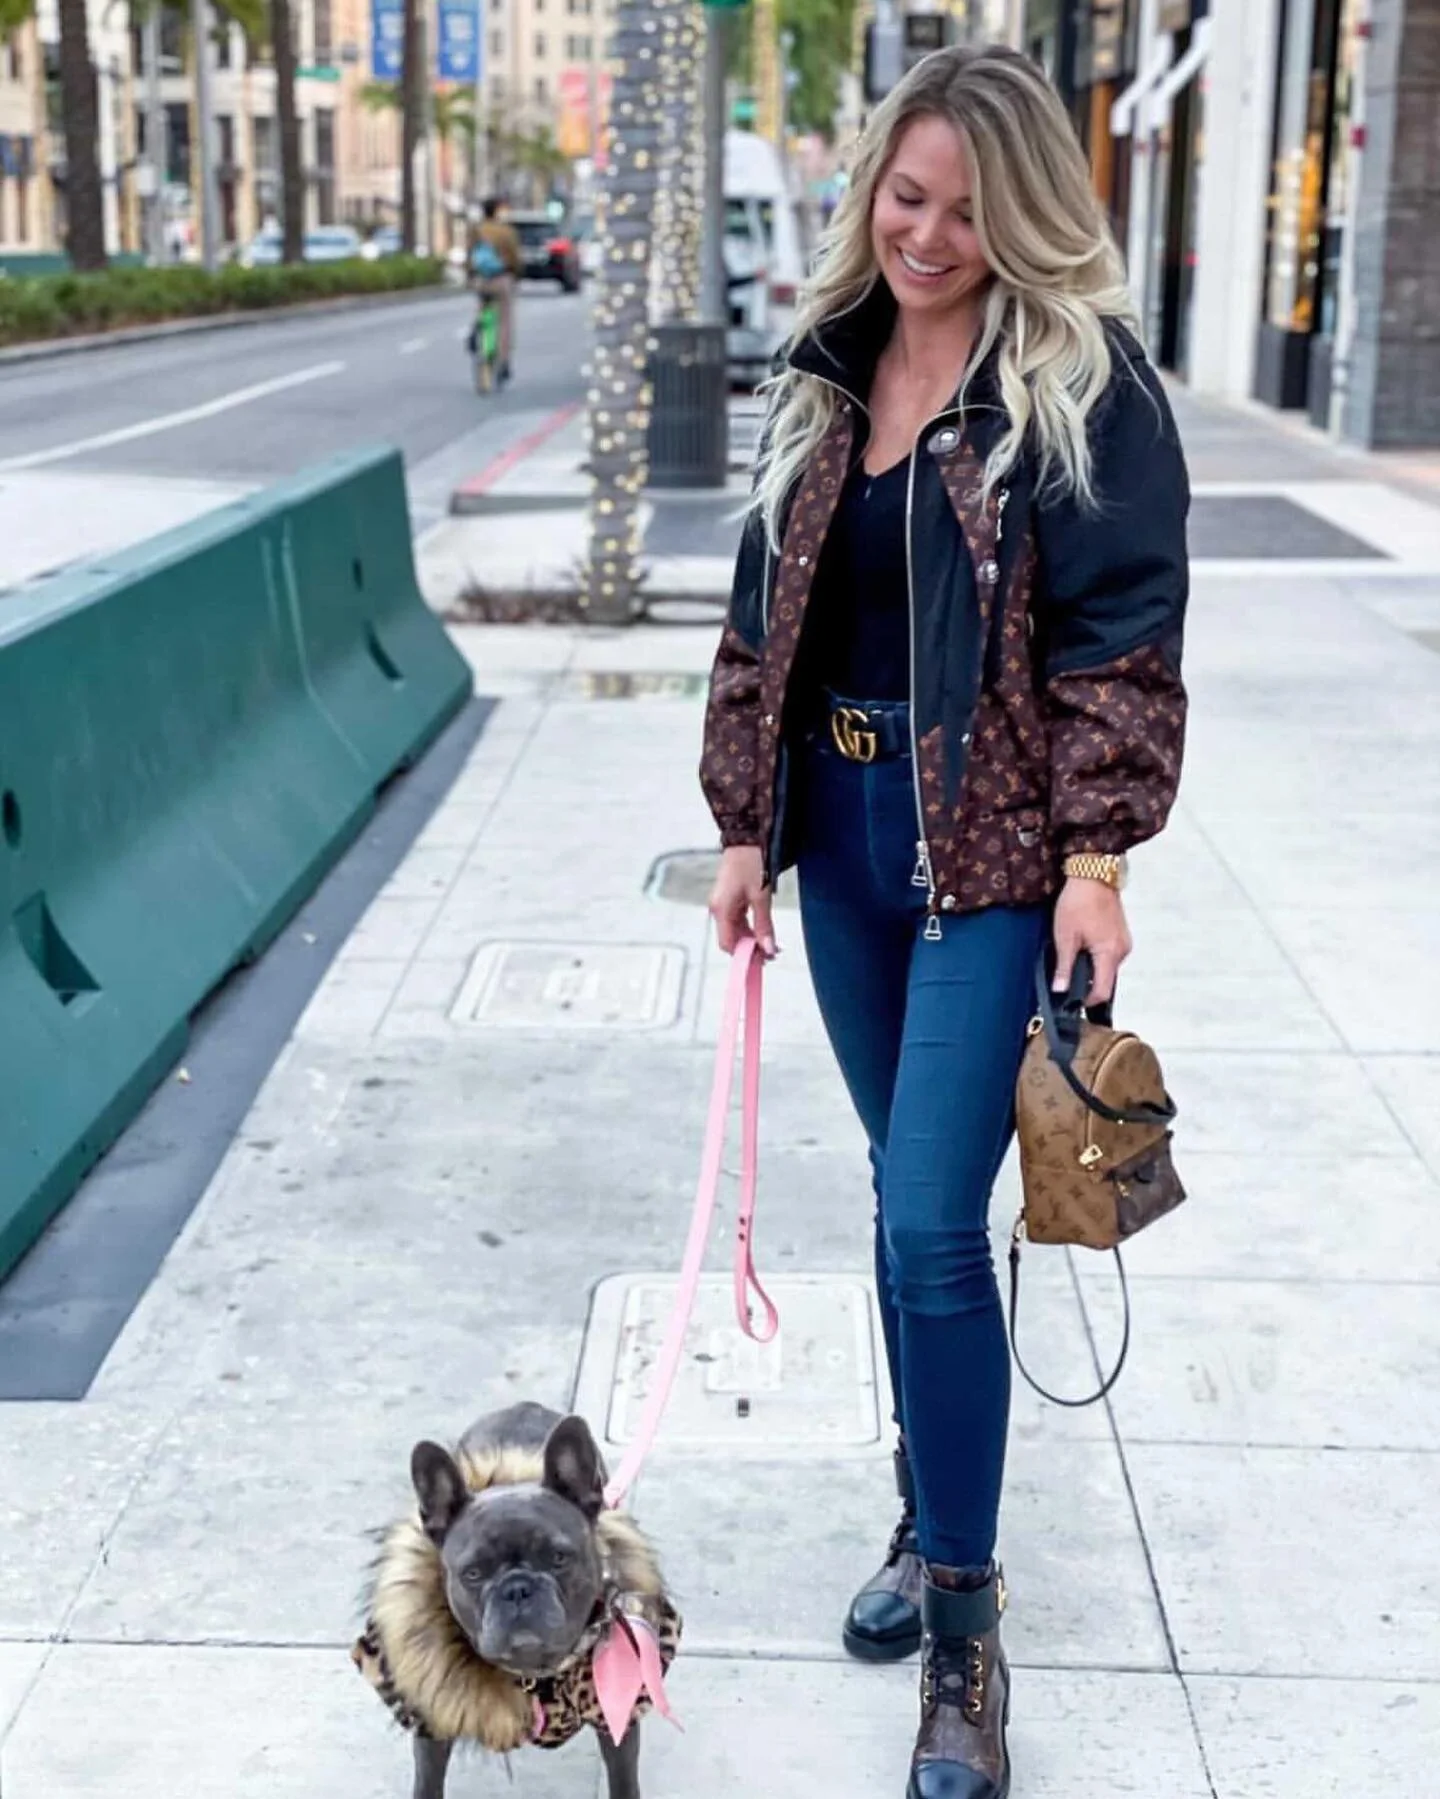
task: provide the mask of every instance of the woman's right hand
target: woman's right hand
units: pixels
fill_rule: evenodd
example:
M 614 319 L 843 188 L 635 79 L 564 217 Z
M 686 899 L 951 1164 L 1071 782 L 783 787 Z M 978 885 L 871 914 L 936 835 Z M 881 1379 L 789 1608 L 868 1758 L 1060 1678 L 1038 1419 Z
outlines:
M 778 954 L 772 923 L 772 893 L 766 884 L 762 850 L 754 846 L 734 846 L 722 851 L 720 869 L 709 902 L 709 911 L 715 922 L 718 945 L 722 952 L 731 955 L 744 935 L 753 934 L 762 953 L 768 958 Z

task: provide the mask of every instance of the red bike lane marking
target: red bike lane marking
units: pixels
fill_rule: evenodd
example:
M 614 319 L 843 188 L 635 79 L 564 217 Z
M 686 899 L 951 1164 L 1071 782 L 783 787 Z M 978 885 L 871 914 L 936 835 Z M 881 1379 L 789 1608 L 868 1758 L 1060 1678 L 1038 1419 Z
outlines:
M 495 457 L 483 470 L 461 483 L 455 491 L 457 497 L 483 495 L 519 463 L 529 456 L 580 412 L 585 402 L 577 400 L 564 404 L 546 418 L 539 426 Z

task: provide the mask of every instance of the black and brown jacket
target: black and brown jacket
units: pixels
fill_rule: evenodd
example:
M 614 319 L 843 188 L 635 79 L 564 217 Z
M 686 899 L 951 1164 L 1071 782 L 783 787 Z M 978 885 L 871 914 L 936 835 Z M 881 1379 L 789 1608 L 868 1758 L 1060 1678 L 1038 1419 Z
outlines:
M 1175 797 L 1182 757 L 1186 704 L 1179 663 L 1188 586 L 1186 534 L 1189 488 L 1177 431 L 1163 390 L 1137 341 L 1117 326 L 1110 333 L 1115 374 L 1089 421 L 1097 507 L 1038 487 L 1028 454 L 985 499 L 981 471 L 1006 422 L 992 365 L 976 372 L 965 407 L 932 419 L 912 451 L 908 504 L 918 845 L 934 913 L 1040 902 L 1057 889 L 1062 857 L 1076 851 L 1122 852 L 1162 829 Z M 889 334 L 895 304 L 882 284 L 857 309 L 792 349 L 791 364 L 832 384 L 841 398 L 834 420 L 789 499 L 780 554 L 772 554 L 758 514 L 747 517 L 727 619 L 712 672 L 701 775 L 724 845 L 760 845 L 771 881 L 794 859 L 786 807 L 790 681 L 820 554 L 845 481 L 869 431 L 865 402 L 875 361 Z

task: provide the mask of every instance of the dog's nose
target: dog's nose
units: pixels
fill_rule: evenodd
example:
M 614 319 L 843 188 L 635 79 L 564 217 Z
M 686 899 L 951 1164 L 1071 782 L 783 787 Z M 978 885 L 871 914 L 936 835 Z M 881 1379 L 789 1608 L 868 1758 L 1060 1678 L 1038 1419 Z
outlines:
M 499 1597 L 507 1604 L 518 1607 L 527 1603 L 532 1599 L 536 1590 L 535 1578 L 528 1572 L 517 1570 L 504 1577 L 499 1589 Z

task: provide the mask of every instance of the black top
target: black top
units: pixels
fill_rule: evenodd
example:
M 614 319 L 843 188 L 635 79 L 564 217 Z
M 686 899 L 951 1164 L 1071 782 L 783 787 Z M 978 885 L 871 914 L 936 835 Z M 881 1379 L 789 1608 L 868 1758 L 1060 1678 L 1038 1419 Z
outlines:
M 826 538 L 805 614 L 806 681 L 850 700 L 905 701 L 910 697 L 910 639 L 906 537 L 907 492 L 910 462 L 908 457 L 874 477 L 858 461 L 848 479 Z

